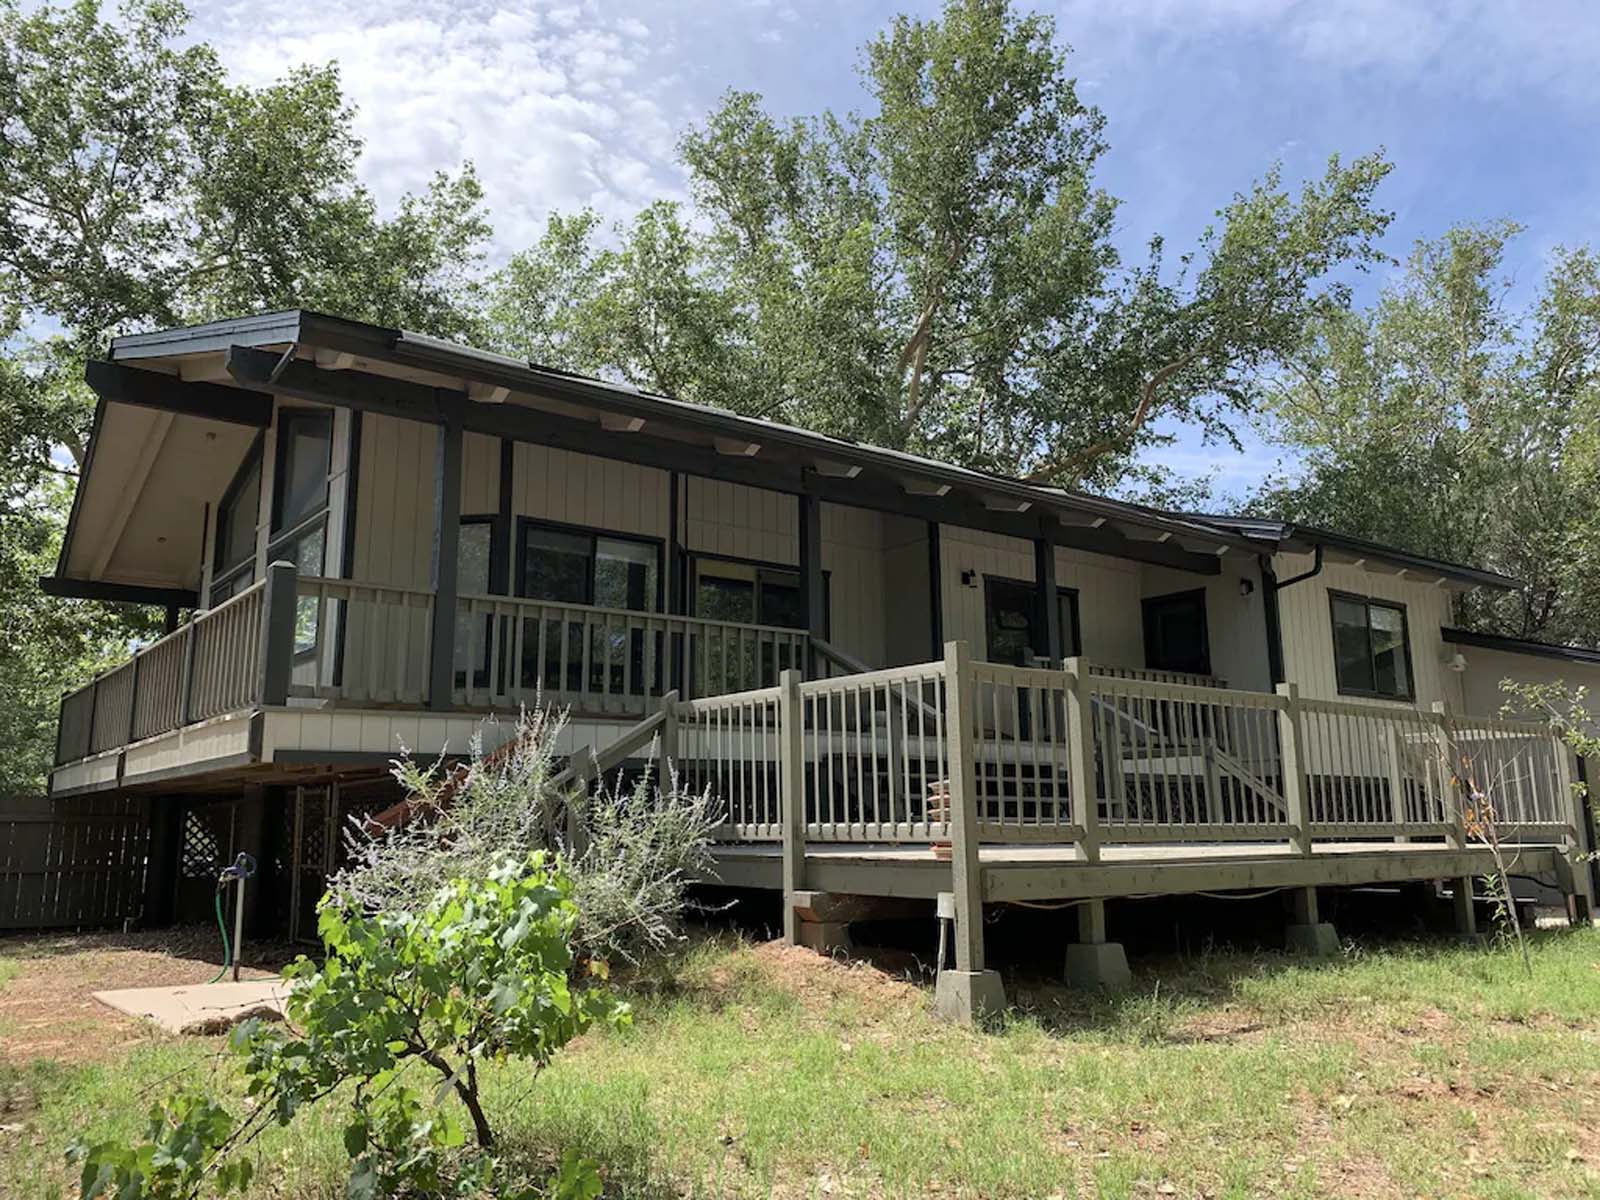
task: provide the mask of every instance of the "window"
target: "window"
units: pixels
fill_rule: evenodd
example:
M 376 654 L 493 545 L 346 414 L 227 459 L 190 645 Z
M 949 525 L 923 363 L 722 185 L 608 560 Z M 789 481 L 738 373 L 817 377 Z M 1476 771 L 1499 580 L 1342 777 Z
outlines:
M 496 570 L 495 531 L 498 523 L 496 518 L 488 516 L 471 516 L 461 518 L 457 556 L 457 589 L 460 596 L 484 596 L 496 593 Z M 494 638 L 494 619 L 492 615 L 458 612 L 456 619 L 454 687 L 466 688 L 469 662 L 473 677 L 472 686 L 479 689 L 489 687 Z
M 1057 601 L 1061 634 L 1063 657 L 1073 657 L 1082 654 L 1082 645 L 1079 614 L 1079 598 L 1077 589 L 1067 588 L 1059 588 L 1057 592 Z
M 1400 605 L 1330 591 L 1336 675 L 1340 693 L 1410 700 L 1414 697 L 1405 609 Z
M 279 422 L 272 529 L 274 533 L 290 529 L 327 506 L 328 483 L 331 466 L 332 415 L 324 410 L 285 410 L 279 414 Z
M 638 611 L 659 610 L 659 546 L 652 542 L 541 525 L 525 520 L 521 528 L 518 595 L 557 603 L 580 604 Z
M 214 607 L 253 584 L 261 483 L 261 442 L 259 438 L 253 444 L 217 506 L 212 564 L 213 576 L 207 599 L 208 607 Z
M 759 564 L 710 559 L 695 559 L 694 615 L 709 619 L 790 628 L 805 628 L 801 579 L 797 570 Z

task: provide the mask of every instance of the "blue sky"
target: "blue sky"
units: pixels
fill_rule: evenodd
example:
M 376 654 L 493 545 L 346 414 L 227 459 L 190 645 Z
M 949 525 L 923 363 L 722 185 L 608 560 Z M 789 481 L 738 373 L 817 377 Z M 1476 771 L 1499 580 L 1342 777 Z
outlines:
M 1396 215 L 1387 247 L 1395 257 L 1456 221 L 1511 216 L 1528 227 L 1511 258 L 1518 294 L 1531 295 L 1551 247 L 1594 240 L 1599 208 L 1600 4 L 1580 0 L 1058 0 L 1036 6 L 1055 15 L 1083 96 L 1107 113 L 1111 147 L 1099 178 L 1123 202 L 1119 238 L 1131 254 L 1159 231 L 1174 252 L 1189 246 L 1214 210 L 1278 159 L 1292 180 L 1319 172 L 1331 152 L 1352 156 L 1383 145 L 1397 166 L 1380 198 Z M 484 179 L 502 256 L 534 239 L 550 209 L 589 205 L 620 218 L 656 197 L 683 195 L 672 147 L 680 131 L 729 87 L 761 91 L 777 113 L 858 107 L 857 48 L 898 11 L 934 13 L 938 4 L 871 0 L 597 0 L 501 6 L 445 0 L 350 0 L 316 7 L 198 1 L 193 33 L 215 44 L 239 79 L 263 83 L 298 63 L 339 60 L 367 147 L 361 171 L 382 201 L 423 186 L 431 172 L 472 158 Z M 1160 457 L 1186 475 L 1215 469 L 1222 490 L 1242 491 L 1275 465 L 1278 453 L 1252 440 L 1244 456 L 1207 448 L 1188 435 Z

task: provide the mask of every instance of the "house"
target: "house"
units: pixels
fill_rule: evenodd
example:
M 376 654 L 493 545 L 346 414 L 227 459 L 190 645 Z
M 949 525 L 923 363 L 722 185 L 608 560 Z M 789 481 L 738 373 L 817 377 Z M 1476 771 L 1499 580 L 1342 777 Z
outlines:
M 663 752 L 718 788 L 729 808 L 724 879 L 785 890 L 796 937 L 842 937 L 819 895 L 947 896 L 958 927 L 958 989 L 983 986 L 979 904 L 1025 897 L 1084 897 L 1083 945 L 1104 959 L 1104 897 L 1262 881 L 1296 890 L 1300 926 L 1316 932 L 1316 885 L 1465 877 L 1482 865 L 1461 829 L 1445 746 L 1515 785 L 1513 826 L 1529 839 L 1528 862 L 1583 899 L 1590 881 L 1570 860 L 1585 835 L 1566 782 L 1577 767 L 1543 728 L 1496 721 L 1493 676 L 1550 658 L 1452 630 L 1452 597 L 1466 589 L 1514 587 L 1506 577 L 1280 522 L 1175 514 L 1028 483 L 653 395 L 412 334 L 300 310 L 121 337 L 87 373 L 100 404 L 56 574 L 41 583 L 54 594 L 165 605 L 168 634 L 63 701 L 52 796 L 147 796 L 155 831 L 146 918 L 168 919 L 207 897 L 215 862 L 244 846 L 263 858 L 262 920 L 305 934 L 345 816 L 394 799 L 386 766 L 400 745 L 428 757 L 503 737 L 519 705 L 554 702 L 571 708 L 564 749 L 586 763 Z M 957 843 L 953 864 L 931 862 L 926 841 L 943 827 Z

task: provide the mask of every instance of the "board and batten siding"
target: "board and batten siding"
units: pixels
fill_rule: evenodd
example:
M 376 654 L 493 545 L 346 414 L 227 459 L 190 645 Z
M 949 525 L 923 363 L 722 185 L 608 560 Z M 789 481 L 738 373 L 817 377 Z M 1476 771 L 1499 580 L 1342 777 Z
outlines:
M 665 540 L 669 531 L 670 474 L 665 470 L 521 442 L 513 446 L 513 516 Z
M 682 482 L 682 543 L 687 550 L 698 554 L 792 566 L 799 564 L 798 498 L 792 495 L 698 476 L 684 476 Z
M 1446 644 L 1447 654 L 1461 653 L 1466 663 L 1466 671 L 1455 674 L 1458 688 L 1450 702 L 1472 716 L 1498 717 L 1509 696 L 1501 687 L 1502 681 L 1509 680 L 1524 684 L 1561 684 L 1570 688 L 1587 687 L 1591 710 L 1600 704 L 1600 664 L 1573 662 L 1543 655 L 1534 655 L 1467 645 Z
M 1171 568 L 1146 564 L 1142 569 L 1142 595 L 1147 598 L 1201 589 L 1205 592 L 1208 640 L 1212 674 L 1234 689 L 1254 691 L 1272 691 L 1261 577 L 1255 560 L 1238 554 L 1223 555 L 1220 575 L 1202 576 Z
M 351 558 L 351 579 L 411 588 L 427 588 L 430 584 L 434 531 L 434 492 L 438 431 L 435 425 L 366 412 L 361 420 L 361 439 L 357 472 L 355 538 Z
M 1459 701 L 1460 689 L 1444 662 L 1449 656 L 1439 630 L 1450 622 L 1452 594 L 1437 585 L 1364 570 L 1353 565 L 1326 563 L 1320 574 L 1280 590 L 1278 597 L 1286 678 L 1297 684 L 1303 696 L 1383 705 L 1397 702 L 1340 695 L 1337 684 L 1329 592 L 1341 592 L 1401 605 L 1405 608 L 1416 706 L 1426 709 L 1436 700 Z M 1274 570 L 1281 580 L 1311 569 L 1312 555 L 1274 555 Z

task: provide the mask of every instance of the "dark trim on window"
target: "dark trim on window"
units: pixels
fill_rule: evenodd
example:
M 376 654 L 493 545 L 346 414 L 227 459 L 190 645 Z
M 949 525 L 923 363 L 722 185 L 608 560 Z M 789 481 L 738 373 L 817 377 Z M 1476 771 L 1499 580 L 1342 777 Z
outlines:
M 1056 589 L 1057 605 L 1063 597 L 1069 599 L 1072 622 L 1071 632 L 1073 644 L 1068 644 L 1068 630 L 1062 629 L 1063 657 L 1074 657 L 1082 654 L 1082 634 L 1080 592 L 1079 588 L 1058 585 Z
M 1199 600 L 1201 619 L 1203 670 L 1194 673 L 1209 676 L 1213 674 L 1210 649 L 1209 630 L 1209 609 L 1207 588 L 1201 587 L 1141 598 L 1142 631 L 1146 668 L 1159 670 L 1171 668 L 1152 667 L 1150 662 L 1151 640 L 1151 611 L 1153 605 L 1178 600 Z
M 680 506 L 681 474 L 676 470 L 669 472 L 668 536 L 665 559 L 667 576 L 665 583 L 666 606 L 669 613 L 682 614 L 684 606 L 683 590 L 684 554 L 680 540 Z
M 1362 698 L 1412 703 L 1416 698 L 1416 679 L 1414 671 L 1409 632 L 1409 617 L 1406 604 L 1402 602 L 1330 589 L 1327 590 L 1330 622 L 1330 642 L 1338 694 Z M 1402 646 L 1408 687 L 1405 692 L 1393 693 L 1348 687 L 1340 680 L 1334 605 L 1337 600 L 1396 611 L 1401 615 L 1402 633 Z M 1370 611 L 1366 624 L 1368 639 L 1368 655 L 1372 659 Z
M 362 434 L 362 411 L 352 410 L 350 414 L 346 471 L 346 491 L 343 540 L 340 568 L 342 578 L 349 579 L 354 573 L 358 508 L 358 492 L 360 473 L 360 449 Z M 340 604 L 335 640 L 333 673 L 335 686 L 342 686 L 345 656 L 348 607 Z
M 781 562 L 699 551 L 684 551 L 684 563 L 685 615 L 698 616 L 693 610 L 693 584 L 701 563 L 724 563 L 735 566 L 749 567 L 757 570 L 757 604 L 759 610 L 759 594 L 760 572 L 764 570 L 797 576 L 803 594 L 805 581 L 799 566 Z M 820 571 L 823 587 L 822 639 L 828 641 L 831 637 L 832 596 L 831 591 L 831 568 Z M 777 628 L 794 628 L 804 630 L 804 626 L 773 626 Z M 756 623 L 761 624 L 760 614 L 758 610 Z
M 1030 603 L 1030 623 L 1036 625 L 1040 617 L 1039 606 L 1036 598 L 1038 585 L 1035 580 L 983 573 L 982 580 L 985 661 L 995 661 L 987 657 L 992 650 L 989 644 L 990 624 L 993 609 L 992 588 L 997 585 L 1025 590 L 1035 597 Z M 1009 664 L 1030 667 L 1036 665 L 1033 660 L 1047 657 L 1047 648 L 1030 645 L 1026 648 L 1031 651 L 1030 661 L 1022 664 Z M 1044 630 L 1030 627 L 1030 635 L 1042 635 Z
M 941 539 L 941 525 L 935 521 L 927 521 L 927 527 L 930 606 L 931 653 L 934 660 L 943 659 L 943 638 Z
M 657 561 L 656 612 L 662 612 L 664 607 L 664 571 L 663 564 L 664 540 L 659 537 L 620 532 L 613 530 L 555 521 L 525 515 L 517 517 L 515 538 L 512 548 L 514 563 L 515 594 L 522 598 L 525 593 L 525 577 L 524 530 L 531 528 L 541 528 L 559 532 L 587 536 L 590 540 L 590 561 L 596 556 L 595 543 L 600 538 L 611 540 L 635 542 L 653 547 L 656 551 Z M 581 603 L 594 606 L 594 577 L 592 569 L 586 581 L 586 599 Z
M 237 496 L 250 469 L 260 462 L 264 446 L 265 430 L 256 434 L 217 505 L 217 517 L 213 531 L 211 556 L 213 581 L 230 576 L 240 567 L 255 559 L 259 535 L 260 483 L 258 487 L 256 517 L 251 527 L 257 534 L 251 545 L 247 556 L 231 563 L 221 562 L 222 531 L 226 523 L 222 517 Z
M 328 504 L 329 479 L 332 472 L 333 432 L 333 409 L 295 406 L 279 408 L 276 433 L 273 486 L 269 534 L 273 536 L 288 532 L 283 523 L 284 475 L 289 456 L 284 451 L 294 428 L 301 423 L 315 421 L 326 425 L 329 458 L 324 472 L 323 497 L 320 508 L 325 511 Z

